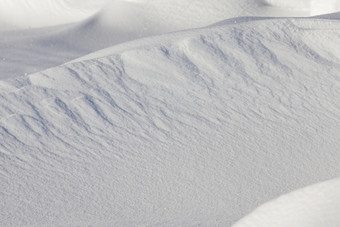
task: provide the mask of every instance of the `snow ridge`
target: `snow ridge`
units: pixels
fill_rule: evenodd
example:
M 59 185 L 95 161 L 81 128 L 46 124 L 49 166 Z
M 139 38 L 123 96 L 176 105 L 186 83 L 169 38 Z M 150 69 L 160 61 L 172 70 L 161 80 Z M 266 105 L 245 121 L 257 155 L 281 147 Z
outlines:
M 0 180 L 3 184 L 0 188 L 0 225 L 169 225 L 230 225 L 262 203 L 294 189 L 339 176 L 340 84 L 339 22 L 330 20 L 273 19 L 268 20 L 222 25 L 150 40 L 148 45 L 115 53 L 101 58 L 71 63 L 24 77 L 0 82 Z
M 305 9 L 305 5 L 311 6 L 310 1 L 298 1 L 304 4 L 299 6 L 295 1 L 233 0 L 194 0 L 150 0 L 146 1 L 106 0 L 98 0 L 94 1 L 88 0 L 46 0 L 42 2 L 38 0 L 1 0 L 0 5 L 0 54 L 0 79 L 12 78 L 18 76 L 38 72 L 47 68 L 54 67 L 97 50 L 129 41 L 152 36 L 189 29 L 193 29 L 217 23 L 223 20 L 239 17 L 304 17 L 321 13 L 311 12 L 310 6 Z M 315 10 L 320 10 L 324 13 L 332 13 L 340 9 L 330 1 L 322 1 L 323 7 L 313 2 Z M 289 7 L 295 4 L 295 8 Z M 57 24 L 57 27 L 50 27 Z M 74 24 L 62 25 L 66 23 Z

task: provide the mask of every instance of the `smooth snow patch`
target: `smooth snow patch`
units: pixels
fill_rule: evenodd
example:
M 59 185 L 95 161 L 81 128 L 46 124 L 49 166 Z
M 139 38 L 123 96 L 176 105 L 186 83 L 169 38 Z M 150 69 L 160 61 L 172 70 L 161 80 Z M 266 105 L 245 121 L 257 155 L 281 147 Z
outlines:
M 312 0 L 310 4 L 311 4 L 310 10 L 310 14 L 312 15 L 316 15 L 327 14 L 338 12 L 340 11 L 340 1 L 338 0 Z
M 115 5 L 119 2 L 139 4 L 144 14 L 152 17 L 156 16 L 160 20 L 168 21 L 175 20 L 175 23 L 180 23 L 187 28 L 198 27 L 217 22 L 217 18 L 221 20 L 233 17 L 244 16 L 276 16 L 280 17 L 287 16 L 303 16 L 333 13 L 340 10 L 340 4 L 338 0 L 302 0 L 298 1 L 292 0 L 212 0 L 171 0 L 173 1 L 165 0 L 46 0 L 42 1 L 38 0 L 0 0 L 0 29 L 27 28 L 45 27 L 47 26 L 64 24 L 82 20 L 104 7 L 108 3 Z M 115 12 L 119 12 L 119 8 L 114 8 Z M 110 15 L 114 15 L 113 11 Z M 180 18 L 181 20 L 176 22 Z
M 232 227 L 310 227 L 314 226 L 335 227 L 340 225 L 340 179 L 336 179 L 310 186 L 280 197 L 259 207 L 253 212 L 234 225 Z
M 6 29 L 31 28 L 51 26 L 75 22 L 82 20 L 92 15 L 102 8 L 109 0 L 0 0 L 0 29 Z

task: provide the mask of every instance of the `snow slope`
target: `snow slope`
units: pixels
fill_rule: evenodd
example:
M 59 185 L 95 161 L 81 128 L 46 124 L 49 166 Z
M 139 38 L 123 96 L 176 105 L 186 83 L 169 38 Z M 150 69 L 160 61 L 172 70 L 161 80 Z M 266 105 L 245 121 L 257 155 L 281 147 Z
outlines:
M 280 197 L 275 200 L 265 204 L 258 208 L 252 213 L 237 223 L 232 227 L 270 227 L 274 226 L 279 227 L 307 227 L 316 226 L 335 227 L 340 225 L 340 179 L 335 179 L 333 180 L 317 184 Z
M 234 7 L 230 7 L 231 3 L 214 0 L 210 5 L 209 1 L 196 1 L 196 12 L 189 8 L 191 1 L 177 1 L 176 5 L 169 1 L 113 1 L 93 17 L 72 25 L 26 30 L 16 30 L 17 27 L 41 27 L 43 22 L 47 25 L 65 23 L 65 19 L 70 21 L 74 20 L 65 14 L 77 15 L 81 4 L 71 5 L 71 1 L 67 2 L 61 0 L 55 1 L 45 1 L 40 5 L 38 0 L 32 1 L 19 0 L 21 1 L 1 0 L 0 5 L 0 25 L 9 27 L 11 31 L 0 31 L 0 79 L 9 78 L 40 71 L 47 68 L 59 65 L 94 51 L 123 42 L 144 37 L 180 30 L 194 26 L 200 27 L 230 17 L 242 15 L 245 7 L 248 9 L 254 6 L 249 0 L 233 1 Z M 208 16 L 204 9 L 211 5 Z M 55 14 L 56 18 L 52 20 L 48 14 Z M 220 11 L 220 7 L 230 10 L 226 12 Z M 9 26 L 10 22 L 14 25 Z M 25 18 L 33 18 L 32 20 Z M 204 8 L 197 7 L 204 6 Z
M 40 71 L 47 68 L 57 66 L 71 60 L 100 49 L 131 40 L 187 29 L 191 29 L 205 26 L 230 18 L 245 16 L 277 17 L 298 16 L 311 16 L 311 8 L 297 3 L 295 8 L 283 1 L 246 0 L 148 0 L 138 1 L 112 0 L 99 12 L 88 18 L 103 6 L 106 0 L 95 1 L 65 0 L 0 0 L 0 28 L 6 26 L 7 31 L 0 31 L 0 79 L 4 79 Z M 325 13 L 330 13 L 339 8 L 335 8 L 326 1 L 322 1 L 324 8 L 315 7 Z M 71 25 L 60 26 L 61 24 L 78 21 L 82 19 L 86 19 Z M 27 28 L 30 27 L 39 29 L 18 30 L 15 28 Z M 50 25 L 59 25 L 56 27 L 40 28 Z
M 336 12 L 340 10 L 340 3 L 336 0 L 301 0 L 297 1 L 293 0 L 230 0 L 226 1 L 220 0 L 212 0 L 210 1 L 204 0 L 138 0 L 46 0 L 42 1 L 38 0 L 0 0 L 0 29 L 27 28 L 33 28 L 64 24 L 79 21 L 87 18 L 102 8 L 106 11 L 109 7 L 113 17 L 115 13 L 122 14 L 117 4 L 126 4 L 131 6 L 130 11 L 134 11 L 134 7 L 138 6 L 138 13 L 143 12 L 144 16 L 148 17 L 153 21 L 155 16 L 166 23 L 177 23 L 177 26 L 196 27 L 211 23 L 216 22 L 216 18 L 224 19 L 233 17 L 244 16 L 307 16 L 330 13 Z M 107 2 L 111 5 L 107 7 Z
M 309 18 L 305 19 L 279 19 L 226 21 L 216 26 L 154 37 L 123 44 L 102 52 L 95 58 L 67 64 L 31 75 L 0 82 L 0 201 L 0 226 L 34 225 L 47 226 L 95 225 L 100 226 L 137 226 L 216 225 L 229 226 L 263 203 L 298 188 L 339 176 L 340 146 L 340 67 L 339 20 Z
M 42 0 L 0 0 L 0 30 L 6 29 L 33 28 L 50 26 L 76 22 L 85 19 L 99 11 L 109 0 Z

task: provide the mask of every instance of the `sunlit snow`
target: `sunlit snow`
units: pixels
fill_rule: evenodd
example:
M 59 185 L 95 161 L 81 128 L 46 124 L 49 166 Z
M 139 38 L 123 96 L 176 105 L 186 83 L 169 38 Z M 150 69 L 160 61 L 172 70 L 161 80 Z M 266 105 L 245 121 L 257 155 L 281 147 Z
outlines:
M 233 226 L 237 227 L 294 226 L 339 226 L 340 199 L 339 177 L 340 171 L 340 10 L 339 1 L 293 0 L 116 0 L 108 1 L 86 0 L 0 0 L 0 226 Z

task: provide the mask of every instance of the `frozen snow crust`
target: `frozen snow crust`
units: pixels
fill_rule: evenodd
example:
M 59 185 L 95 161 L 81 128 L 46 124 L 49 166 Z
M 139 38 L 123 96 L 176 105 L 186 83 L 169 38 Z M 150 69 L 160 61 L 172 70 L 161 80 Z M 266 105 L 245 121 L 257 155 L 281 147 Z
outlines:
M 339 176 L 340 148 L 340 54 L 338 20 L 310 18 L 306 19 L 272 19 L 252 21 L 228 21 L 217 26 L 139 40 L 104 50 L 100 55 L 92 54 L 92 59 L 71 63 L 27 76 L 0 82 L 0 210 L 0 226 L 36 225 L 49 226 L 67 225 L 128 226 L 143 225 L 158 226 L 191 225 L 215 225 L 230 226 L 259 205 L 280 195 L 305 186 Z

